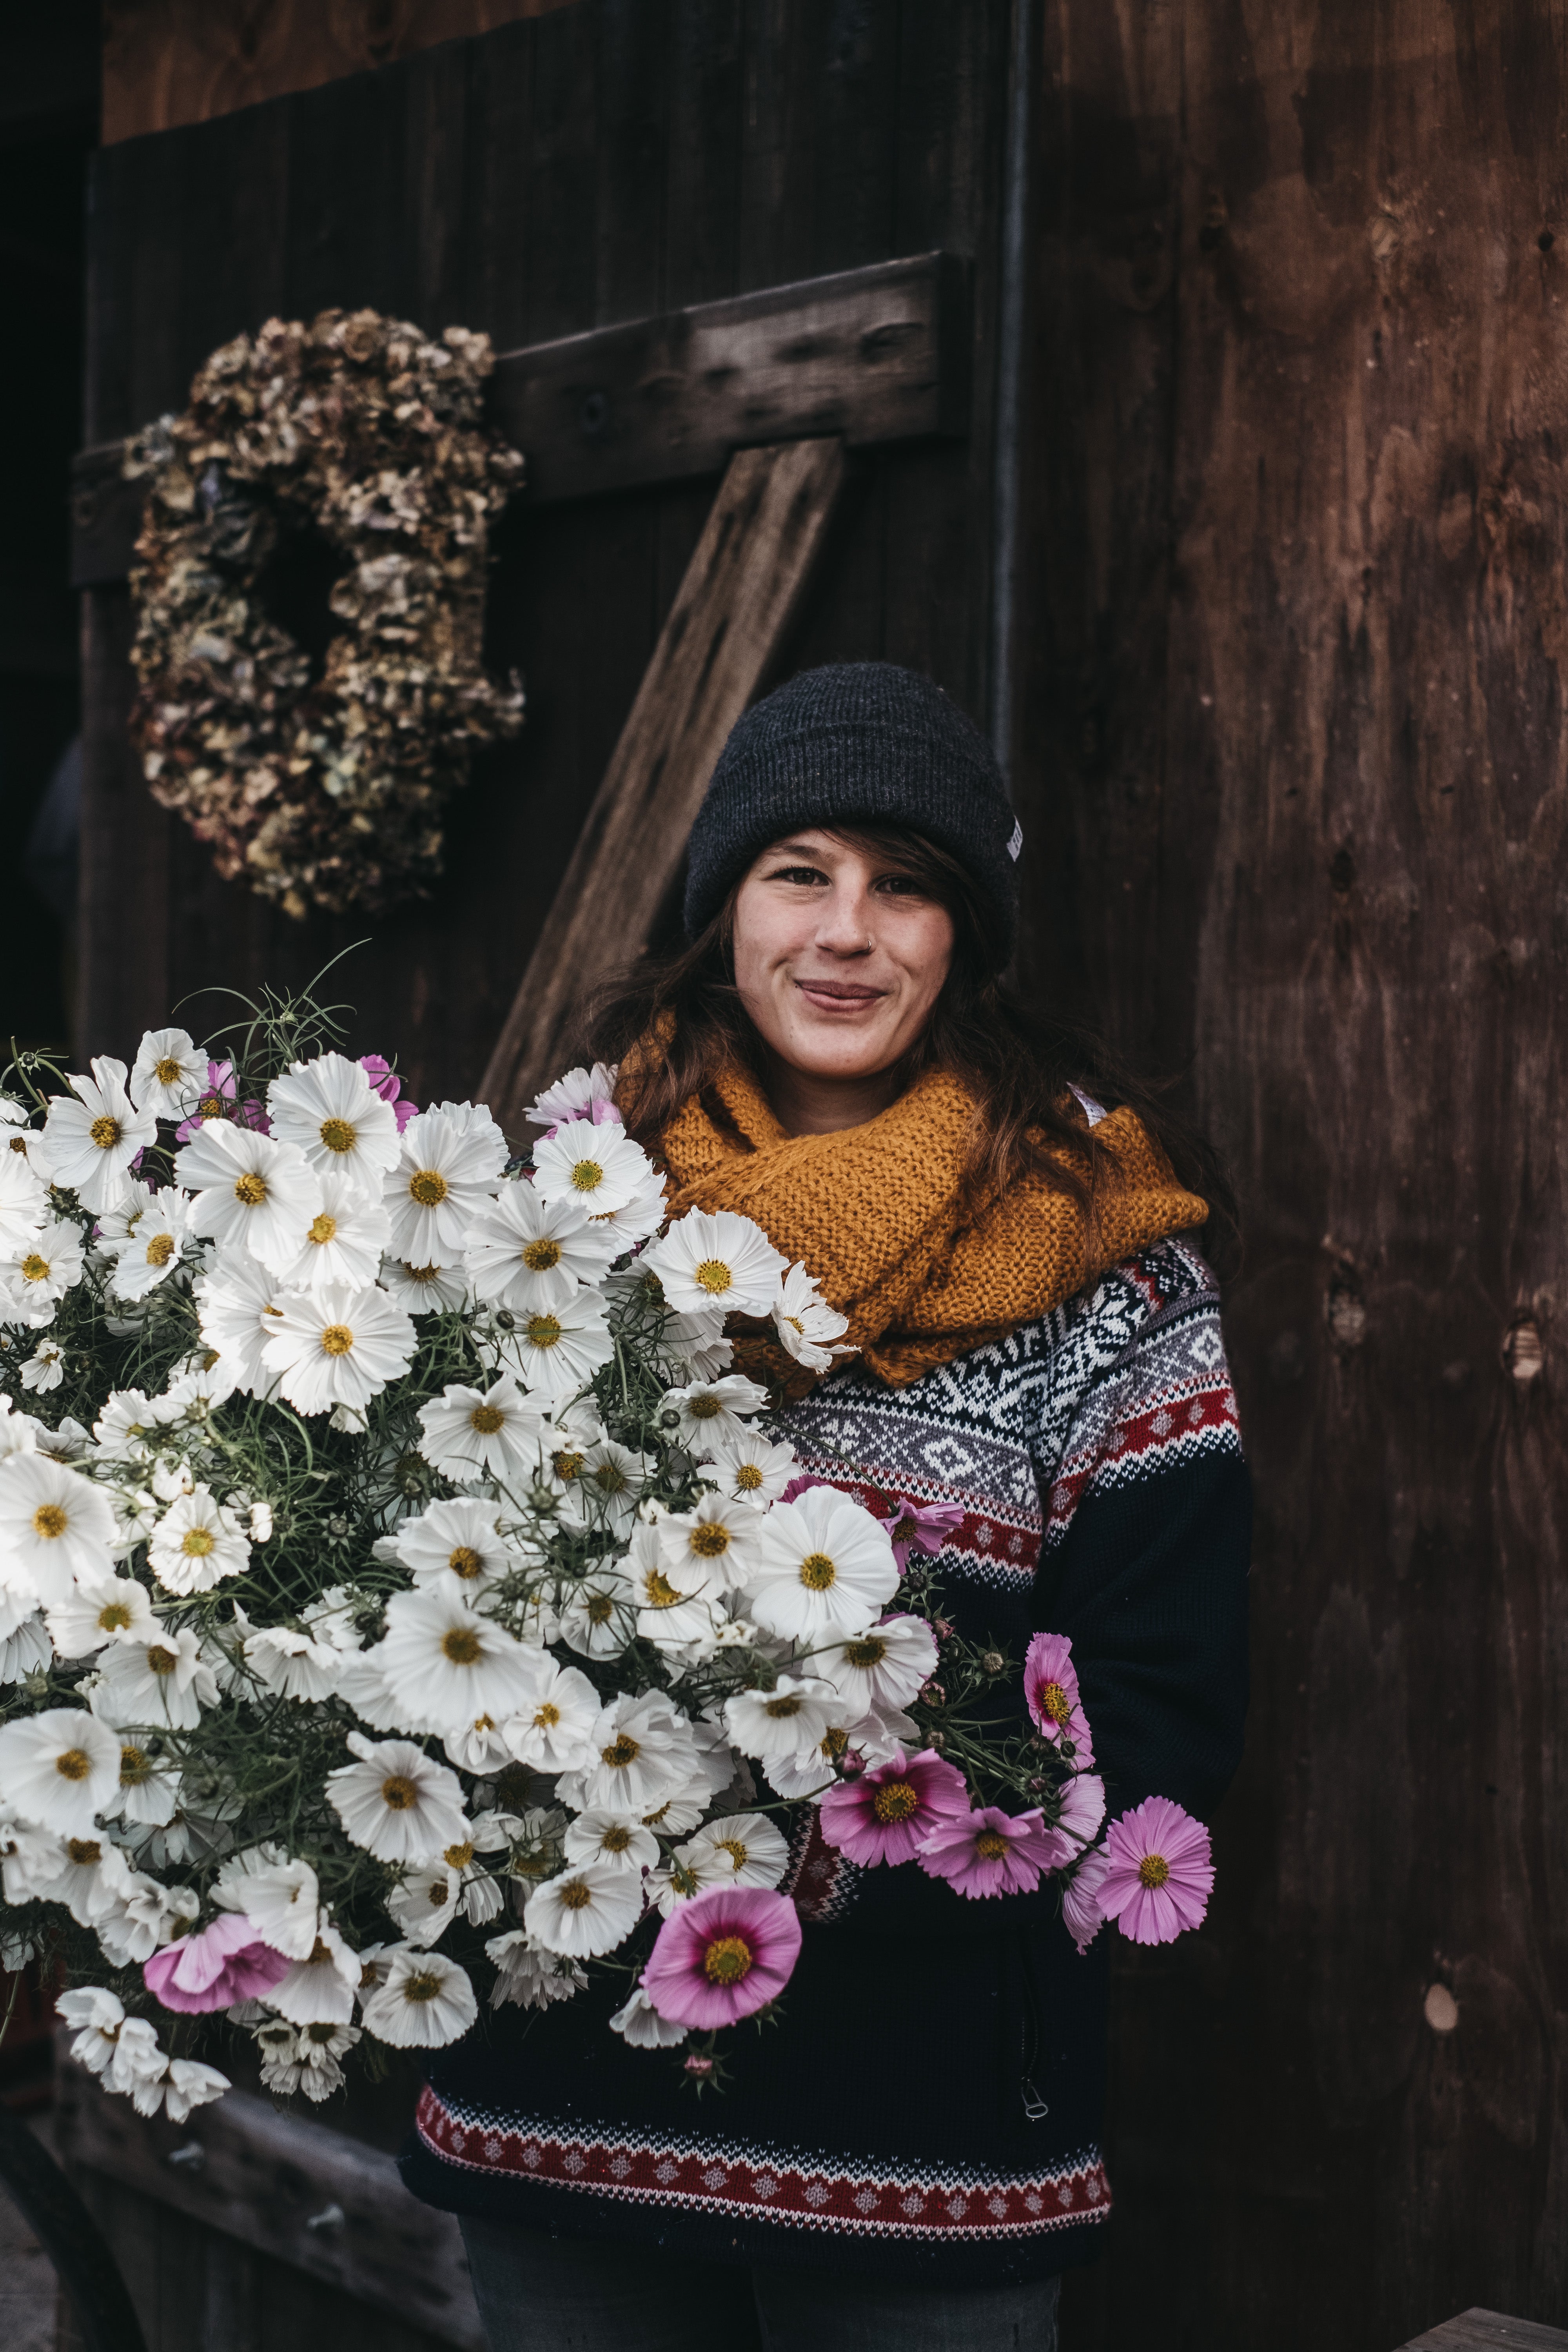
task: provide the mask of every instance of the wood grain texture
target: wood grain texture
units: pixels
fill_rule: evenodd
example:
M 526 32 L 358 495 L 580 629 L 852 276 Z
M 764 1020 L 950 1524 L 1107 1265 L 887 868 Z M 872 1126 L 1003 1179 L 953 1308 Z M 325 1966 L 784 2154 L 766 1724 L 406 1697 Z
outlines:
M 428 2341 L 485 2352 L 457 2220 L 414 2200 L 404 2188 L 394 2158 L 334 2130 L 323 2121 L 281 2112 L 270 2099 L 237 2089 L 183 2126 L 142 2117 L 69 2060 L 61 2035 L 56 2135 L 61 2159 L 76 2172 L 108 2178 L 245 2250 L 287 2263 L 358 2304 L 392 2314 Z M 213 2321 L 241 2299 L 247 2266 L 237 2252 L 208 2264 L 207 2303 Z M 341 2221 L 322 2222 L 337 2207 Z
M 1237 0 L 1130 15 L 1049 0 L 1040 152 L 1028 593 L 1036 620 L 1022 782 L 1035 984 L 1106 1009 L 1123 1045 L 1178 1070 L 1231 1157 L 1243 1192 L 1247 1253 L 1226 1314 L 1258 1490 L 1253 1710 L 1247 1764 L 1216 1826 L 1216 1901 L 1202 1937 L 1146 1957 L 1120 1947 L 1110 2159 L 1118 2203 L 1099 2274 L 1068 2280 L 1063 2333 L 1106 2347 L 1143 2340 L 1163 2282 L 1163 2332 L 1212 2350 L 1383 2352 L 1471 2303 L 1550 2326 L 1568 2318 L 1568 1844 L 1563 1841 L 1568 1600 L 1568 1256 L 1562 1118 L 1568 1034 L 1561 880 L 1568 809 L 1563 419 L 1568 379 L 1560 8 L 1266 5 Z
M 1401 2352 L 1568 2352 L 1568 2332 L 1475 2307 L 1412 2340 Z
M 688 566 L 599 791 L 587 814 L 556 901 L 540 933 L 479 1090 L 506 1131 L 523 1134 L 523 1109 L 560 1066 L 563 1046 L 586 997 L 611 971 L 643 950 L 679 868 L 687 838 L 719 751 L 777 655 L 809 580 L 844 478 L 843 444 L 826 438 L 742 450 L 731 459 L 708 523 Z

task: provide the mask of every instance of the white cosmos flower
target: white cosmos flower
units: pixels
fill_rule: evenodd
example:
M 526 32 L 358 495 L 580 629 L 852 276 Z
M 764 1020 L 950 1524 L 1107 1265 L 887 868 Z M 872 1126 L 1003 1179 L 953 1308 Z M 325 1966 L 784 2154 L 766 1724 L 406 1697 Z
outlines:
M 772 1690 L 751 1689 L 732 1694 L 724 1703 L 724 1724 L 731 1743 L 741 1753 L 767 1762 L 775 1758 L 797 1758 L 816 1748 L 827 1734 L 832 1712 L 840 1702 L 834 1686 L 819 1677 L 780 1674 Z
M 488 1939 L 485 1950 L 499 1972 L 490 1998 L 492 2008 L 513 2002 L 525 2008 L 542 2008 L 570 1998 L 588 1985 L 587 1974 L 578 1962 L 550 1952 L 521 1929 Z
M 12 1398 L 0 1393 L 0 1462 L 14 1454 L 34 1453 L 37 1448 L 37 1425 L 31 1416 L 15 1410 Z
M 255 1927 L 258 1937 L 279 1952 L 297 1960 L 309 1957 L 314 1944 L 320 1896 L 316 1873 L 305 1860 L 289 1857 L 279 1844 L 263 1843 L 247 1848 L 226 1860 L 211 1890 L 213 1901 L 221 1908 L 244 1914 Z
M 416 1116 L 403 1132 L 398 1159 L 384 1179 L 384 1197 L 392 1221 L 391 1254 L 416 1267 L 435 1263 L 452 1264 L 460 1258 L 468 1227 L 502 1174 L 508 1154 L 504 1138 L 485 1107 L 443 1103 Z
M 858 1350 L 832 1345 L 848 1327 L 848 1318 L 828 1304 L 802 1263 L 788 1266 L 768 1307 L 779 1338 L 786 1351 L 807 1370 L 819 1373 L 830 1370 L 836 1357 Z
M 734 1358 L 732 1342 L 723 1334 L 721 1315 L 670 1315 L 663 1326 L 657 1341 L 658 1367 L 677 1384 L 715 1381 L 727 1372 Z
M 709 1455 L 716 1473 L 719 1492 L 763 1511 L 778 1498 L 795 1474 L 795 1453 L 788 1443 L 773 1441 L 763 1434 L 749 1432 L 739 1437 L 721 1436 L 710 1444 Z
M 502 1377 L 485 1391 L 458 1383 L 448 1384 L 439 1399 L 432 1399 L 420 1408 L 420 1452 L 435 1470 L 459 1481 L 487 1475 L 502 1481 L 529 1474 L 538 1458 L 543 1415 L 538 1403 L 525 1397 L 511 1379 Z
M 538 1096 L 524 1114 L 530 1125 L 549 1129 L 572 1120 L 591 1117 L 596 1103 L 612 1104 L 619 1066 L 595 1063 L 590 1069 L 576 1066 Z
M 625 1607 L 634 1613 L 637 1636 L 652 1642 L 664 1654 L 675 1654 L 715 1642 L 717 1625 L 723 1621 L 722 1573 L 710 1573 L 693 1559 L 672 1570 L 661 1554 L 658 1529 L 640 1523 L 633 1531 L 627 1551 L 617 1564 L 626 1585 Z
M 661 1555 L 672 1582 L 682 1589 L 695 1577 L 702 1578 L 716 1591 L 745 1586 L 760 1559 L 759 1530 L 763 1523 L 754 1508 L 711 1489 L 691 1513 L 669 1513 L 658 1519 L 657 1532 Z
M 58 1994 L 55 2007 L 64 2024 L 78 2034 L 69 2053 L 75 2062 L 95 2075 L 102 2076 L 114 2057 L 121 2027 L 127 2015 L 118 1997 L 105 1988 L 79 1986 Z
M 423 1514 L 404 1519 L 393 1539 L 398 1559 L 413 1572 L 416 1588 L 448 1575 L 456 1578 L 471 1599 L 517 1567 L 520 1556 L 507 1546 L 500 1532 L 500 1507 L 492 1501 L 468 1497 L 433 1502 Z
M 572 1867 L 534 1888 L 523 1907 L 523 1928 L 547 1948 L 578 1959 L 595 1957 L 612 1950 L 635 1927 L 644 1907 L 640 1874 L 611 1864 L 583 1864 Z
M 194 1229 L 223 1244 L 242 1245 L 276 1273 L 294 1260 L 300 1249 L 300 1236 L 321 1209 L 321 1181 L 296 1147 L 254 1129 L 218 1118 L 205 1121 L 174 1159 L 175 1181 L 195 1196 L 192 1215 Z
M 469 1286 L 479 1300 L 523 1316 L 569 1304 L 580 1284 L 595 1284 L 608 1269 L 622 1244 L 578 1202 L 564 1199 L 548 1201 L 533 1183 L 524 1181 L 504 1184 L 496 1199 L 484 1201 L 468 1231 L 463 1254 Z
M 350 1840 L 384 1862 L 420 1864 L 439 1854 L 447 1844 L 463 1842 L 468 1831 L 457 1776 L 408 1740 L 371 1741 L 356 1732 L 348 1734 L 348 1745 L 357 1760 L 327 1774 L 327 1795 Z
M 200 1908 L 200 1897 L 188 1887 L 166 1887 L 146 1873 L 131 1872 L 124 1890 L 113 1897 L 93 1923 L 100 1947 L 116 1966 L 142 1965 L 159 1948 L 194 1928 Z
M 579 1811 L 597 1807 L 645 1816 L 692 1780 L 698 1754 L 689 1722 L 662 1693 L 655 1691 L 637 1696 L 622 1692 L 601 1709 L 590 1737 L 594 1759 L 584 1769 L 564 1774 L 556 1791 L 562 1802 Z
M 111 1641 L 152 1637 L 156 1628 L 151 1601 L 143 1586 L 134 1579 L 106 1572 L 79 1579 L 47 1612 L 48 1629 L 56 1651 L 65 1660 L 90 1655 Z
M 518 1709 L 503 1726 L 503 1736 L 511 1757 L 544 1773 L 574 1770 L 591 1764 L 597 1755 L 592 1738 L 602 1710 L 598 1694 L 580 1669 L 562 1665 L 543 1650 L 529 1652 L 530 1687 Z
M 583 1655 L 604 1659 L 620 1654 L 633 1637 L 636 1622 L 626 1581 L 618 1571 L 619 1564 L 605 1562 L 574 1586 L 561 1603 L 559 1614 L 560 1638 Z
M 483 1713 L 458 1730 L 445 1734 L 442 1743 L 448 1759 L 460 1769 L 489 1779 L 502 1770 L 512 1759 L 500 1725 Z
M 617 1251 L 629 1250 L 656 1234 L 665 1220 L 668 1190 L 664 1180 L 649 1162 L 643 1177 L 622 1205 L 609 1212 L 595 1212 L 615 1239 Z
M 411 1318 L 374 1283 L 359 1288 L 334 1283 L 310 1294 L 289 1292 L 280 1298 L 281 1314 L 268 1320 L 263 1356 L 284 1397 L 303 1413 L 317 1413 L 336 1405 L 361 1408 L 408 1368 L 417 1343 Z
M 275 1134 L 299 1150 L 321 1177 L 335 1171 L 370 1193 L 379 1193 L 381 1181 L 398 1159 L 399 1142 L 395 1108 L 375 1093 L 363 1066 L 333 1050 L 308 1062 L 295 1062 L 286 1075 L 273 1080 L 268 1091 L 268 1108 Z
M 0 1592 L 0 1686 L 16 1684 L 33 1672 L 48 1668 L 56 1654 L 41 1612 L 29 1608 L 18 1596 Z
M 669 1918 L 684 1904 L 733 1882 L 729 1861 L 710 1849 L 688 1844 L 678 1847 L 662 1868 L 650 1874 L 647 1889 L 649 1899 L 663 1917 Z
M 393 1698 L 422 1729 L 439 1735 L 459 1731 L 482 1713 L 500 1722 L 520 1709 L 530 1691 L 532 1652 L 497 1623 L 473 1611 L 467 1588 L 454 1577 L 444 1577 L 393 1598 L 387 1605 L 385 1635 L 376 1651 L 377 1664 Z
M 195 2108 L 216 2100 L 233 2086 L 229 2079 L 219 2070 L 205 2063 L 188 2059 L 171 2058 L 163 2084 L 164 2111 L 170 2122 L 183 2126 Z
M 468 1297 L 466 1278 L 460 1267 L 437 1263 L 417 1266 L 390 1256 L 384 1258 L 380 1278 L 391 1296 L 412 1315 L 435 1313 L 460 1307 Z
M 109 1574 L 115 1521 L 105 1494 L 79 1472 L 40 1453 L 15 1452 L 0 1460 L 0 1588 L 35 1597 L 48 1607 L 68 1597 L 74 1579 Z
M 24 1388 L 35 1392 L 51 1390 L 60 1385 L 63 1380 L 63 1350 L 56 1341 L 45 1340 L 21 1366 L 21 1378 Z
M 174 1121 L 187 1117 L 207 1083 L 209 1059 L 183 1028 L 166 1027 L 144 1033 L 128 1082 L 129 1096 L 141 1111 L 153 1118 Z
M 173 1822 L 180 1805 L 182 1775 L 158 1762 L 142 1744 L 121 1737 L 121 1761 L 118 1803 L 104 1810 L 119 1816 L 126 1824 L 163 1827 Z M 193 1912 L 200 1908 L 195 1897 L 191 1897 Z
M 195 1284 L 200 1328 L 205 1342 L 235 1374 L 237 1387 L 246 1393 L 265 1394 L 275 1385 L 275 1376 L 265 1362 L 265 1339 L 281 1311 L 279 1281 L 243 1248 L 218 1252 L 216 1261 Z
M 263 1685 L 289 1701 L 314 1702 L 337 1694 L 344 1695 L 344 1652 L 300 1627 L 272 1626 L 246 1632 L 242 1651 L 247 1664 Z M 236 1608 L 237 1621 L 243 1614 Z
M 107 1245 L 114 1262 L 108 1286 L 118 1298 L 133 1301 L 142 1298 L 181 1266 L 183 1248 L 194 1238 L 191 1201 L 178 1187 L 167 1186 L 153 1194 L 147 1211 L 138 1218 L 134 1230 L 124 1238 Z
M 130 1389 L 112 1391 L 92 1430 L 100 1454 L 118 1460 L 141 1460 L 158 1442 L 167 1417 L 160 1403 L 151 1402 L 140 1389 Z
M 113 1208 L 105 1212 L 98 1218 L 96 1237 L 100 1247 L 111 1253 L 134 1232 L 142 1218 L 153 1208 L 157 1196 L 153 1186 L 140 1178 L 129 1179 L 121 1197 Z
M 386 1910 L 405 1942 L 426 1948 L 436 1942 L 456 1916 L 461 1883 L 460 1874 L 441 1861 L 406 1877 L 386 1899 Z
M 167 1591 L 182 1595 L 212 1590 L 222 1580 L 245 1573 L 249 1562 L 250 1542 L 239 1530 L 235 1516 L 201 1484 L 191 1494 L 179 1496 L 157 1525 L 149 1548 L 149 1566 Z
M 816 1748 L 789 1756 L 773 1756 L 764 1765 L 764 1778 L 776 1794 L 790 1801 L 817 1796 L 837 1779 L 839 1761 L 851 1755 L 866 1767 L 887 1762 L 900 1747 L 910 1753 L 921 1745 L 922 1736 L 911 1718 L 897 1709 L 877 1709 L 857 1717 L 853 1706 L 837 1695 L 827 1703 L 828 1727 Z
M 90 1703 L 94 1714 L 116 1727 L 131 1724 L 193 1730 L 200 1721 L 202 1707 L 216 1705 L 218 1694 L 215 1675 L 191 1626 L 175 1631 L 165 1624 L 149 1640 L 138 1638 L 111 1643 L 100 1658 L 99 1678 L 91 1691 Z
M 238 1368 L 215 1349 L 204 1347 L 195 1350 L 174 1366 L 169 1384 L 158 1402 L 171 1410 L 172 1418 L 186 1417 L 203 1419 L 237 1391 Z
M 693 1208 L 643 1254 L 642 1264 L 658 1276 L 668 1306 L 680 1314 L 720 1310 L 756 1316 L 768 1312 L 788 1262 L 752 1220 L 730 1212 L 711 1213 Z
M 637 1874 L 658 1864 L 660 1853 L 657 1836 L 641 1822 L 640 1816 L 592 1808 L 571 1820 L 564 1834 L 564 1850 L 568 1863 L 600 1865 Z
M 725 1815 L 703 1826 L 681 1852 L 683 1855 L 701 1852 L 710 1853 L 721 1867 L 727 1864 L 731 1875 L 723 1883 L 768 1888 L 777 1886 L 784 1873 L 788 1856 L 788 1843 L 776 1826 L 763 1815 L 753 1811 Z
M 297 1256 L 282 1269 L 280 1279 L 290 1288 L 304 1287 L 318 1295 L 328 1286 L 345 1283 L 359 1290 L 376 1282 L 391 1225 L 381 1196 L 364 1192 L 349 1175 L 328 1168 L 320 1172 L 322 1208 L 304 1230 Z
M 24 1244 L 0 1261 L 0 1319 L 21 1322 L 39 1329 L 53 1320 L 59 1299 L 81 1278 L 85 1265 L 79 1231 L 74 1224 L 52 1217 L 29 1236 Z
M 613 1216 L 628 1206 L 647 1183 L 651 1171 L 649 1160 L 639 1146 L 629 1139 L 620 1123 L 574 1120 L 534 1145 L 534 1184 L 546 1201 L 573 1201 L 594 1217 Z
M 90 1834 L 95 1815 L 112 1804 L 119 1788 L 121 1744 L 114 1733 L 84 1708 L 55 1707 L 16 1718 L 0 1728 L 0 1785 L 8 1810 L 17 1818 L 63 1834 Z
M 664 2019 L 655 2008 L 646 1990 L 638 1984 L 622 2008 L 608 2020 L 609 2026 L 634 2048 L 668 2048 L 677 2046 L 689 2035 L 689 2027 Z
M 65 1904 L 79 1926 L 92 1927 L 120 1906 L 132 1891 L 132 1874 L 121 1852 L 105 1834 L 66 1834 L 61 1837 L 55 1859 L 46 1877 L 40 1870 L 36 1878 L 37 1891 L 46 1899 Z
M 603 1526 L 618 1538 L 624 1538 L 635 1524 L 642 1486 L 651 1465 L 647 1457 L 610 1439 L 602 1438 L 586 1447 L 575 1460 L 574 1474 L 565 1492 L 563 1517 L 579 1526 Z
M 742 1375 L 731 1374 L 714 1381 L 695 1382 L 666 1392 L 662 1410 L 678 1414 L 677 1436 L 679 1443 L 700 1456 L 710 1456 L 722 1445 L 738 1442 L 751 1433 L 742 1416 L 759 1413 L 769 1402 L 767 1390 Z
M 26 1154 L 5 1148 L 4 1130 L 0 1129 L 0 1253 L 7 1254 L 23 1249 L 48 1214 L 47 1193 L 42 1176 L 31 1167 Z
M 95 1216 L 113 1208 L 130 1185 L 129 1164 L 158 1138 L 154 1117 L 136 1109 L 126 1088 L 126 1066 L 120 1060 L 101 1057 L 91 1062 L 91 1077 L 71 1074 L 66 1081 L 73 1092 L 52 1097 L 38 1152 L 56 1184 L 75 1190 L 83 1207 Z
M 760 1521 L 758 1562 L 746 1581 L 750 1614 L 763 1629 L 813 1646 L 860 1632 L 893 1595 L 899 1584 L 899 1570 L 887 1528 L 837 1490 L 826 1486 L 810 1489 L 792 1502 L 776 1504 Z
M 346 2026 L 352 2020 L 362 1973 L 360 1958 L 331 1925 L 330 1913 L 323 1907 L 316 1914 L 314 1937 L 307 1952 L 265 1994 L 268 2006 L 299 2027 L 322 2022 Z
M 491 1352 L 519 1375 L 527 1388 L 542 1391 L 553 1404 L 574 1397 L 615 1354 L 603 1298 L 588 1288 L 580 1288 L 565 1303 L 518 1316 L 512 1329 L 491 1341 Z
M 459 2038 L 476 2020 L 479 2007 L 467 1972 L 444 1956 L 404 1945 L 383 1956 L 387 1965 L 384 1979 L 364 2004 L 361 2016 L 364 2031 L 393 2047 L 439 2048 Z
M 847 1639 L 820 1646 L 812 1659 L 816 1672 L 831 1682 L 859 1716 L 878 1707 L 904 1708 L 936 1668 L 937 1644 L 928 1622 L 913 1615 L 891 1616 Z

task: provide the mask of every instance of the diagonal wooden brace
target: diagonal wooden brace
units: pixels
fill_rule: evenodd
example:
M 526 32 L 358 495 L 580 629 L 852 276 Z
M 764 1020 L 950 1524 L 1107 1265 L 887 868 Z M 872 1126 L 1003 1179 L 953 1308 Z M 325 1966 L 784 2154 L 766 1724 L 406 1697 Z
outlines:
M 754 693 L 795 614 L 845 476 L 843 446 L 836 436 L 742 449 L 733 456 L 659 639 L 479 1089 L 505 1131 L 521 1136 L 526 1105 L 558 1074 L 572 1019 L 599 982 L 642 950 L 679 867 L 689 833 L 722 743 Z

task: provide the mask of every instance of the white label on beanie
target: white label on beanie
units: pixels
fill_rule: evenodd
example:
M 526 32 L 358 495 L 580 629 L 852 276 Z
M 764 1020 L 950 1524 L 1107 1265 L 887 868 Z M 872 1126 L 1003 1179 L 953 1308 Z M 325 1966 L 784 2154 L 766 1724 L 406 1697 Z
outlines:
M 1016 862 L 1021 852 L 1024 838 L 1021 822 L 1016 821 L 1013 830 L 1006 845 L 1006 853 L 1011 860 Z

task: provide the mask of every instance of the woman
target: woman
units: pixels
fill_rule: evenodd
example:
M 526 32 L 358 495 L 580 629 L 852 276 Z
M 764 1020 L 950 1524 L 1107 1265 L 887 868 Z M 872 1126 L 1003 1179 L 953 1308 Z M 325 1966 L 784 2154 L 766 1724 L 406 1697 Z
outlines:
M 1079 1038 L 1029 1024 L 997 984 L 1014 940 L 1018 833 L 990 751 L 952 703 L 928 680 L 879 663 L 807 672 L 742 718 L 720 760 L 689 844 L 686 951 L 647 971 L 607 1009 L 595 1045 L 622 1066 L 619 1108 L 670 1174 L 675 1206 L 740 1209 L 821 1280 L 858 1349 L 783 1412 L 800 1471 L 845 1485 L 931 1551 L 955 1633 L 1009 1657 L 997 1704 L 1025 1720 L 1018 1664 L 1034 1628 L 1068 1634 L 1112 1814 L 1156 1792 L 1205 1813 L 1236 1768 L 1243 1721 L 1249 1498 L 1211 1275 L 1183 1234 L 1208 1213 L 1173 1170 L 1215 1181 L 1205 1157 Z M 698 2105 L 669 2066 L 605 2030 L 622 1990 L 591 1991 L 441 2055 L 404 2169 L 416 2195 L 461 2213 L 480 2306 L 494 2347 L 890 2352 L 1053 2346 L 1059 2272 L 1093 2255 L 1110 2204 L 1098 2143 L 1105 2042 L 1106 1934 L 1079 1956 L 1051 1890 L 970 1904 L 912 1868 L 858 1871 L 814 1837 L 800 1841 L 788 1886 L 809 1926 L 780 2020 L 737 2045 L 731 2088 Z

